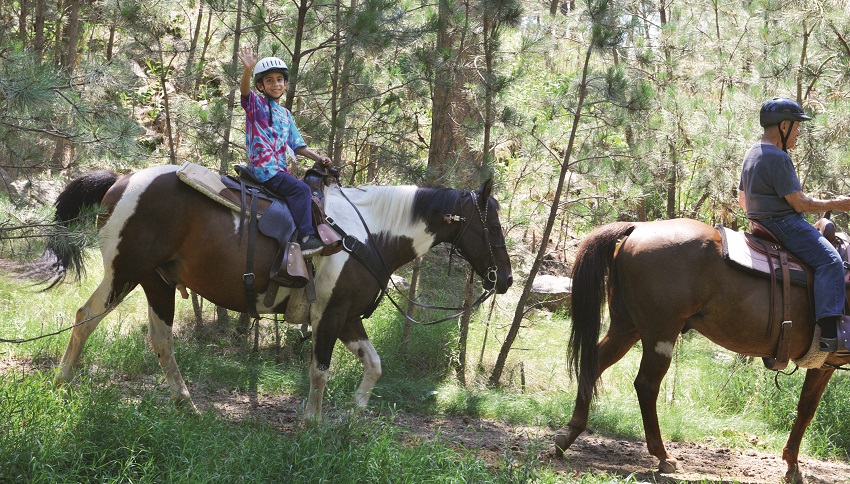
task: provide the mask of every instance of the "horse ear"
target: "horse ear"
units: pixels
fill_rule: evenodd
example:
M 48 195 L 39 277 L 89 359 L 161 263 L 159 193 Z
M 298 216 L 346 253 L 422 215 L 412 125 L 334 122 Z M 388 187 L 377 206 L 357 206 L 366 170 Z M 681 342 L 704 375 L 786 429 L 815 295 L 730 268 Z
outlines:
M 483 183 L 479 190 L 479 193 L 482 201 L 486 201 L 492 193 L 493 184 L 493 180 L 494 179 L 490 178 Z

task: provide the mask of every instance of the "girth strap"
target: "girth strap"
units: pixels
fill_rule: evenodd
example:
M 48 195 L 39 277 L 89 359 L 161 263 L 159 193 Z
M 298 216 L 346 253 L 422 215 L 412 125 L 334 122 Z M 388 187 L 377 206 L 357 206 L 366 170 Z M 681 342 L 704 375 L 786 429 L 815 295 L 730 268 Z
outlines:
M 362 316 L 368 319 L 380 303 L 384 295 L 386 286 L 391 276 L 387 271 L 382 261 L 378 259 L 377 254 L 355 237 L 346 233 L 344 229 L 338 225 L 332 217 L 328 216 L 326 218 L 327 224 L 337 232 L 342 238 L 342 245 L 343 249 L 354 257 L 373 275 L 380 285 L 380 289 L 374 300 L 368 307 Z

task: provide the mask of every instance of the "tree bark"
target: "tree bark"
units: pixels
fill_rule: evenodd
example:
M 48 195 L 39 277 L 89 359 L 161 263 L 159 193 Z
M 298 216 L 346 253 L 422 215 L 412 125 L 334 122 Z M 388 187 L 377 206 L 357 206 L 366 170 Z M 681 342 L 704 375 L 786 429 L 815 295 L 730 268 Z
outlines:
M 328 143 L 328 151 L 334 161 L 338 164 L 342 158 L 342 154 L 344 143 L 344 136 L 347 126 L 347 114 L 349 110 L 348 106 L 351 83 L 351 64 L 353 57 L 351 32 L 347 32 L 343 42 L 343 27 L 345 20 L 345 14 L 342 10 L 341 3 L 336 2 L 336 54 L 334 58 L 334 65 L 333 88 L 331 94 L 331 128 Z M 350 12 L 353 16 L 358 4 L 357 0 L 350 0 Z
M 411 280 L 410 286 L 407 297 L 408 299 L 407 311 L 408 315 L 413 316 L 416 307 L 414 303 L 416 296 L 422 259 L 422 257 L 418 257 L 413 262 Z M 412 330 L 412 324 L 410 320 L 406 318 L 401 345 L 402 347 L 402 352 L 406 352 L 407 347 L 409 343 L 411 328 Z
M 160 73 L 160 84 L 162 89 L 163 101 L 163 107 L 165 114 L 165 132 L 168 143 L 170 164 L 177 164 L 175 141 L 172 128 L 172 122 L 170 100 L 168 90 L 168 72 L 174 59 L 174 56 L 166 66 L 164 61 L 163 46 L 160 44 L 160 60 L 161 64 Z
M 27 40 L 28 40 L 27 31 L 27 18 L 29 15 L 29 4 L 28 0 L 19 0 L 19 21 L 18 30 L 19 38 L 25 48 L 28 45 Z
M 455 364 L 455 370 L 458 383 L 464 386 L 466 385 L 466 370 L 467 346 L 469 327 L 469 323 L 471 318 L 472 308 L 470 307 L 473 301 L 473 294 L 474 272 L 468 268 L 468 275 L 465 287 L 463 306 L 468 308 L 463 313 L 458 322 L 459 337 L 458 338 L 458 355 Z
M 517 304 L 513 321 L 501 348 L 488 383 L 493 386 L 498 386 L 507 360 L 508 354 L 517 335 L 525 313 L 526 307 L 534 280 L 541 266 L 548 247 L 548 241 L 557 218 L 560 202 L 564 189 L 566 177 L 570 166 L 572 152 L 575 145 L 577 132 L 587 93 L 588 74 L 593 44 L 589 44 L 585 58 L 577 103 L 575 109 L 569 141 L 563 157 L 558 181 L 547 221 L 542 235 L 541 244 L 531 268 L 522 293 Z
M 238 76 L 233 81 L 227 100 L 227 119 L 224 130 L 222 143 L 218 152 L 220 174 L 228 173 L 231 159 L 230 150 L 230 137 L 235 101 L 236 92 L 238 88 Z M 231 60 L 231 72 L 238 73 L 239 63 L 238 55 L 241 39 L 241 28 L 243 4 L 243 0 L 238 0 L 237 5 L 237 14 L 236 23 L 234 29 L 234 36 Z M 220 306 L 216 306 L 217 322 L 221 327 L 225 327 L 229 322 L 228 314 L 226 309 Z
M 184 78 L 181 84 L 182 88 L 185 92 L 189 92 L 195 83 L 194 81 L 196 69 L 195 68 L 195 58 L 197 51 L 204 14 L 203 3 L 199 0 L 197 1 L 197 16 L 193 32 L 190 43 L 184 74 Z
M 41 60 L 43 60 L 45 37 L 45 28 L 46 4 L 46 0 L 36 0 L 36 10 L 33 28 L 34 32 L 34 49 L 37 57 Z
M 432 96 L 432 125 L 428 157 L 429 182 L 441 182 L 445 177 L 447 168 L 445 162 L 455 154 L 457 143 L 454 136 L 453 121 L 451 117 L 451 107 L 454 95 L 455 72 L 453 66 L 456 61 L 450 56 L 457 56 L 451 22 L 452 14 L 449 0 L 438 0 L 438 30 L 436 50 L 441 56 L 434 68 Z
M 297 87 L 302 54 L 302 44 L 306 20 L 306 16 L 310 8 L 309 0 L 302 0 L 297 4 L 298 8 L 298 16 L 297 20 L 292 53 L 292 60 L 289 69 L 289 73 L 290 79 L 286 96 L 285 106 L 288 110 L 292 111 L 293 104 Z
M 68 7 L 68 20 L 64 30 L 63 43 L 65 48 L 61 67 L 64 72 L 70 76 L 75 68 L 78 41 L 79 37 L 79 17 L 81 4 L 80 0 L 70 0 Z

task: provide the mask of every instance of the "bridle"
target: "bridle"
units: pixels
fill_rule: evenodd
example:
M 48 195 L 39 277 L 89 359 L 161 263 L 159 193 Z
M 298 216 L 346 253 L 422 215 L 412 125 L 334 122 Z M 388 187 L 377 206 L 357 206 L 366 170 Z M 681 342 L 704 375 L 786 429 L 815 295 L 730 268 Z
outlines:
M 386 288 L 388 282 L 392 282 L 395 289 L 402 294 L 391 277 L 391 272 L 379 252 L 372 247 L 364 244 L 353 236 L 348 234 L 330 217 L 326 218 L 328 225 L 335 229 L 343 239 L 343 249 L 354 257 L 369 271 L 379 284 L 380 292 L 364 316 L 369 317 L 385 295 L 399 312 L 410 322 L 419 325 L 432 325 L 454 319 L 469 310 L 477 307 L 494 294 L 498 277 L 498 270 L 493 247 L 505 247 L 503 239 L 498 246 L 492 243 L 487 222 L 487 208 L 489 208 L 489 198 L 482 213 L 474 192 L 467 190 L 458 196 L 458 201 L 466 197 L 470 199 L 482 223 L 483 233 L 471 228 L 470 218 L 463 216 L 463 209 L 466 203 L 461 201 L 458 213 L 445 214 L 443 218 L 446 223 L 459 222 L 463 224 L 451 245 L 450 253 L 455 253 L 468 262 L 468 258 L 460 249 L 458 245 L 467 229 L 480 235 L 488 249 L 491 265 L 487 268 L 486 279 L 494 285 L 485 291 L 469 306 L 450 307 L 422 304 L 405 297 L 410 304 L 426 309 L 457 311 L 459 312 L 437 320 L 424 322 L 416 320 L 399 305 Z M 368 239 L 372 233 L 358 208 L 340 188 L 339 192 L 354 209 L 366 231 Z
M 488 225 L 488 220 L 489 198 L 486 199 L 483 212 L 478 203 L 478 198 L 475 192 L 466 190 L 458 198 L 458 200 L 468 198 L 472 203 L 476 211 L 481 222 L 482 232 L 476 231 L 463 215 L 448 214 L 444 215 L 444 220 L 448 223 L 455 221 L 465 222 L 452 242 L 450 249 L 450 265 L 451 263 L 451 254 L 456 254 L 469 263 L 469 257 L 460 250 L 459 243 L 467 229 L 468 229 L 483 239 L 488 250 L 490 265 L 486 272 L 486 280 L 492 283 L 494 288 L 498 280 L 498 267 L 493 249 L 496 248 L 505 248 L 505 243 L 500 229 L 498 235 L 501 239 L 499 242 L 494 244 L 491 238 L 490 229 Z M 462 214 L 466 201 L 460 202 L 460 206 L 458 211 Z

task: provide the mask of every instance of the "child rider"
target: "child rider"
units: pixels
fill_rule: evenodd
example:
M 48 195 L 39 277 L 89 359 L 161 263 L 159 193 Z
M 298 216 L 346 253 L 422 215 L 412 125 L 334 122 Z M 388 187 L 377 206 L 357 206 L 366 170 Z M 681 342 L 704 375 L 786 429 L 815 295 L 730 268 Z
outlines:
M 282 60 L 274 57 L 259 59 L 250 47 L 244 46 L 240 49 L 239 57 L 244 67 L 240 84 L 241 104 L 246 113 L 246 143 L 250 168 L 254 176 L 268 189 L 281 197 L 289 207 L 298 231 L 302 255 L 307 258 L 321 251 L 323 244 L 312 226 L 311 191 L 307 184 L 291 175 L 287 163 L 288 154 L 294 162 L 294 153 L 308 158 L 327 166 L 333 161 L 326 156 L 321 156 L 309 149 L 295 125 L 291 112 L 279 103 L 279 99 L 285 94 L 288 77 L 288 69 Z M 262 96 L 251 90 L 251 81 Z

